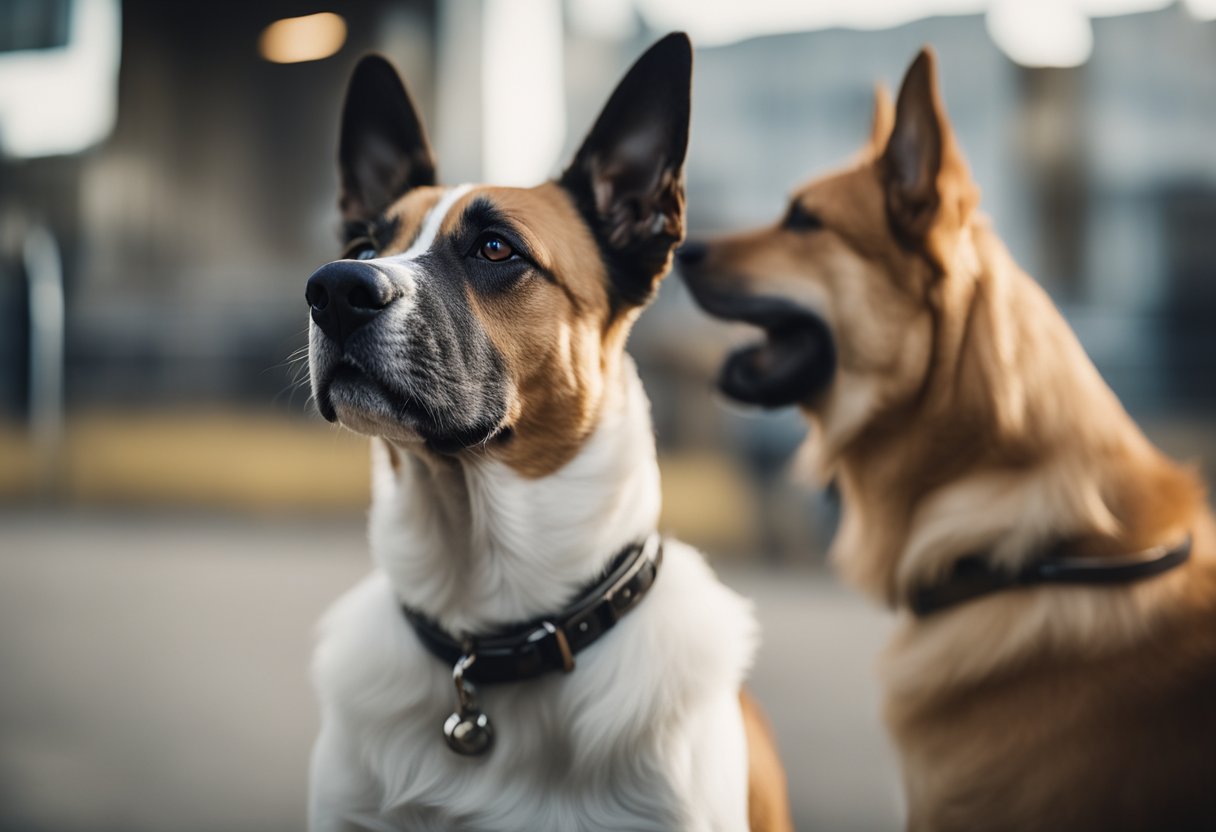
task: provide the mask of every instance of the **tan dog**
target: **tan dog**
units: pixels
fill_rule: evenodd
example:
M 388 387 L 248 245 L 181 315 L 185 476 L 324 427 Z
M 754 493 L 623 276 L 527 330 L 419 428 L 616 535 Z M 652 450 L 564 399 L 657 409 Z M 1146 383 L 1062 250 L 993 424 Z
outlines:
M 901 611 L 902 626 L 883 659 L 887 720 L 901 754 L 912 830 L 1216 830 L 1216 530 L 1196 474 L 1164 458 L 1143 436 L 1100 377 L 1045 293 L 1021 271 L 976 209 L 978 197 L 936 90 L 933 52 L 925 50 L 908 70 L 895 108 L 880 90 L 870 145 L 856 166 L 800 188 L 783 220 L 773 228 L 684 247 L 678 255 L 687 283 L 708 312 L 763 326 L 768 338 L 729 357 L 720 384 L 730 396 L 765 406 L 799 405 L 814 427 L 810 456 L 820 476 L 837 478 L 846 511 L 832 556 L 848 580 Z

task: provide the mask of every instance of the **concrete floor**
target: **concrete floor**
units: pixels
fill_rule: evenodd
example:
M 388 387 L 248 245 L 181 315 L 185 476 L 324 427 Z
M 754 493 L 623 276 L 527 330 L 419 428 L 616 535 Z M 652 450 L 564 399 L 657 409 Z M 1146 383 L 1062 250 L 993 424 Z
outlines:
M 76 513 L 8 508 L 0 512 L 0 830 L 86 832 L 262 832 L 303 829 L 306 758 L 317 720 L 306 677 L 312 625 L 324 607 L 368 569 L 360 524 L 352 520 L 253 519 L 224 516 Z M 799 829 L 867 832 L 896 829 L 900 812 L 895 767 L 880 728 L 873 664 L 890 625 L 885 616 L 811 569 L 779 571 L 731 561 L 720 568 L 726 580 L 757 601 L 766 639 L 751 683 L 777 730 L 789 774 Z

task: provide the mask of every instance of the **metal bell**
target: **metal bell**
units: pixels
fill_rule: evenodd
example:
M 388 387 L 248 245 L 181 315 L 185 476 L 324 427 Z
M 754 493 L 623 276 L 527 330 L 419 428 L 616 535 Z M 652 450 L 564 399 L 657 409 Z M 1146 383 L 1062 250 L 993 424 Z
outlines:
M 448 717 L 444 725 L 444 734 L 450 748 L 457 753 L 466 756 L 479 756 L 487 752 L 493 744 L 494 735 L 490 721 L 485 713 L 477 710 L 465 713 L 455 712 Z
M 464 756 L 478 756 L 487 752 L 493 744 L 494 736 L 492 725 L 487 715 L 478 708 L 473 687 L 464 681 L 464 673 L 476 660 L 476 654 L 471 652 L 459 658 L 453 669 L 453 679 L 457 696 L 457 710 L 446 719 L 443 728 L 446 741 L 453 751 Z

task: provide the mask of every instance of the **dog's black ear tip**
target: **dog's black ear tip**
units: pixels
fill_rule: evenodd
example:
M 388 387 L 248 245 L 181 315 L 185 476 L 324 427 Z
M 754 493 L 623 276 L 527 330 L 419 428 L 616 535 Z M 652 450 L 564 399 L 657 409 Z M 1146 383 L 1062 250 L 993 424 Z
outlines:
M 399 76 L 392 62 L 382 54 L 373 52 L 364 54 L 357 60 L 351 73 L 351 84 L 371 82 L 399 80 Z
M 924 86 L 932 83 L 936 75 L 937 55 L 935 50 L 930 44 L 925 44 L 919 51 L 906 72 L 904 86 L 907 87 L 911 81 L 915 81 L 918 85 Z
M 373 123 L 379 124 L 388 123 L 401 118 L 416 121 L 412 103 L 404 83 L 393 64 L 385 57 L 377 53 L 367 53 L 360 57 L 352 71 L 347 84 L 343 108 L 343 129 Z
M 651 45 L 636 62 L 635 69 L 640 69 L 651 75 L 666 79 L 676 79 L 682 76 L 690 76 L 693 56 L 691 40 L 685 32 L 672 32 Z
M 356 60 L 354 72 L 369 71 L 375 71 L 386 66 L 391 68 L 391 63 L 383 54 L 376 52 L 365 52 Z
M 654 46 L 655 49 L 662 49 L 666 51 L 670 51 L 673 56 L 677 55 L 684 56 L 691 60 L 692 52 L 692 45 L 690 37 L 686 32 L 680 31 L 674 31 L 661 38 Z
M 691 74 L 693 59 L 693 49 L 690 37 L 683 31 L 671 33 L 660 40 L 658 45 L 662 45 L 669 61 L 673 64 L 672 69 L 677 70 L 684 74 Z
M 360 57 L 352 70 L 347 86 L 346 102 L 347 114 L 375 113 L 386 107 L 399 107 L 401 98 L 408 98 L 404 83 L 391 61 L 379 53 L 367 53 Z

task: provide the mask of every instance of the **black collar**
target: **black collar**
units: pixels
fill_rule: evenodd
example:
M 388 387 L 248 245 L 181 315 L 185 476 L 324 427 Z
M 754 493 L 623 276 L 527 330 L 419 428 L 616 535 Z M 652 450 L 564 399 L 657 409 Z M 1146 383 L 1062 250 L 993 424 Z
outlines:
M 557 613 L 520 624 L 506 626 L 484 635 L 453 636 L 424 614 L 403 605 L 402 610 L 421 642 L 430 652 L 450 666 L 467 656 L 476 656 L 463 675 L 470 680 L 479 683 L 509 682 L 529 679 L 551 671 L 572 671 L 575 664 L 574 655 L 600 638 L 641 601 L 655 581 L 662 558 L 662 540 L 656 532 L 641 543 L 632 544 L 615 557 L 601 578 L 581 592 L 573 602 Z
M 1048 583 L 1082 585 L 1107 585 L 1128 583 L 1161 574 L 1183 564 L 1190 556 L 1192 541 L 1189 533 L 1182 542 L 1172 547 L 1158 546 L 1133 554 L 1097 557 L 1066 557 L 1057 549 L 1017 571 L 1011 572 L 994 564 L 984 555 L 970 555 L 957 562 L 944 581 L 914 591 L 909 602 L 910 609 L 917 616 L 924 616 L 1002 590 Z

